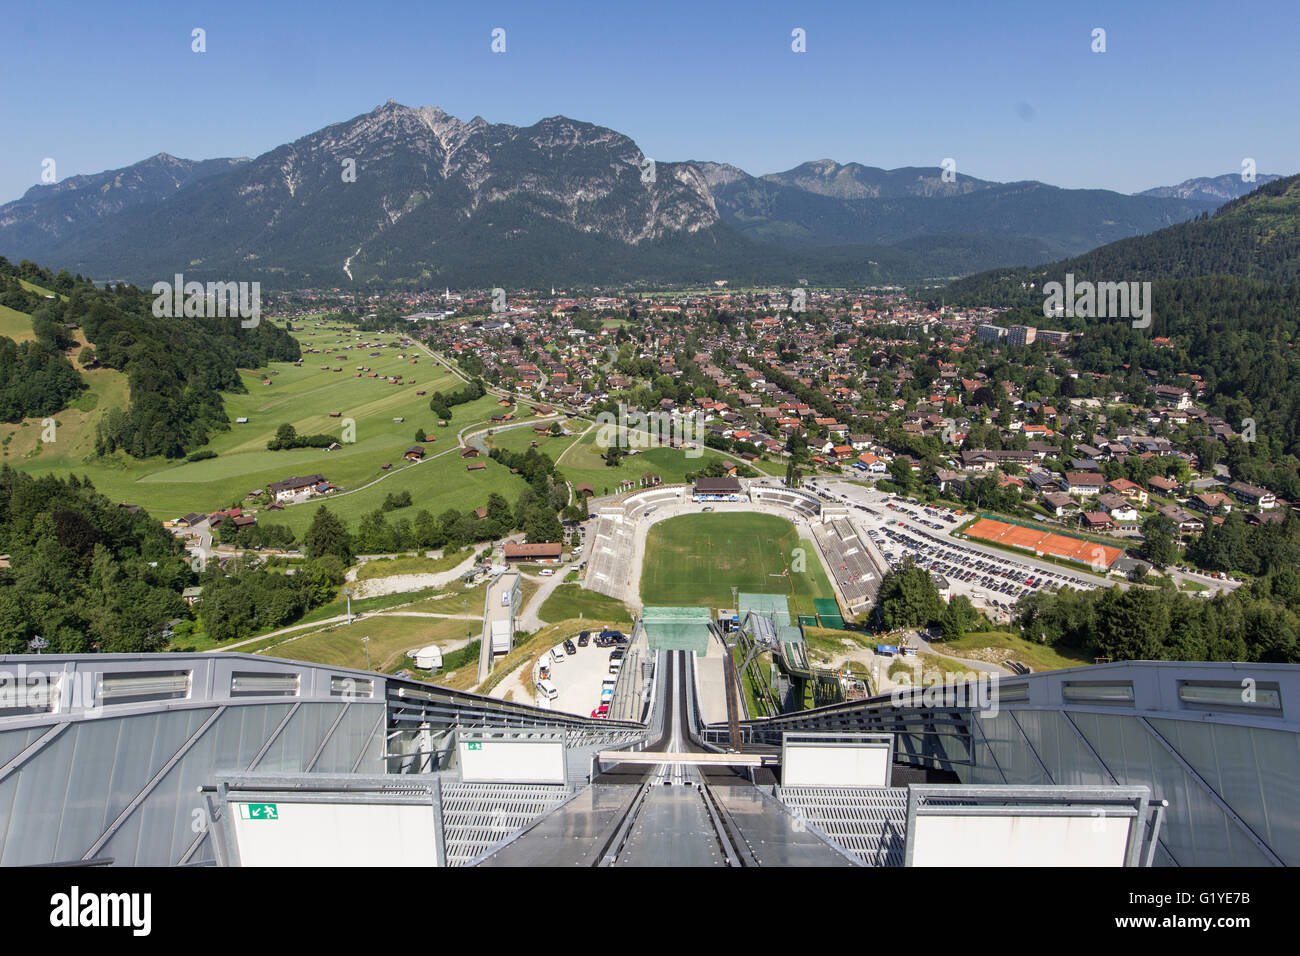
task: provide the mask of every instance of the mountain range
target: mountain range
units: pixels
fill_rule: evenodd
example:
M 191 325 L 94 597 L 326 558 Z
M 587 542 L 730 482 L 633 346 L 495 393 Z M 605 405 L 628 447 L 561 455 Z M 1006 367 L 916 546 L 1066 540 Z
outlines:
M 1190 219 L 1217 208 L 1233 187 L 1228 178 L 1198 180 L 1134 196 L 1108 191 L 1063 189 L 1038 182 L 996 183 L 962 175 L 947 183 L 940 167 L 877 168 L 822 159 L 762 177 L 713 162 L 651 162 L 629 137 L 610 129 L 556 115 L 526 127 L 459 119 L 433 107 L 410 108 L 391 101 L 370 112 L 327 127 L 253 158 L 188 161 L 161 153 L 134 166 L 36 187 L 0 208 L 0 253 L 13 260 L 34 259 L 102 280 L 126 280 L 145 285 L 180 272 L 193 279 L 260 280 L 269 287 L 530 286 L 565 284 L 752 282 L 868 285 L 925 281 L 1059 258 Z

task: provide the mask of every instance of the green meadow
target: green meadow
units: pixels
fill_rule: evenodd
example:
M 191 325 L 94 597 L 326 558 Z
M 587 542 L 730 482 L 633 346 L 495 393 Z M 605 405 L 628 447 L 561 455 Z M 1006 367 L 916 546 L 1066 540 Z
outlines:
M 73 407 L 56 416 L 56 442 L 41 443 L 39 421 L 0 426 L 0 459 L 31 472 L 86 475 L 110 498 L 143 506 L 161 520 L 236 504 L 249 492 L 289 476 L 319 473 L 348 493 L 335 496 L 340 514 L 350 519 L 379 506 L 389 491 L 411 490 L 417 504 L 440 510 L 481 505 L 492 490 L 516 497 L 524 483 L 490 461 L 484 471 L 471 473 L 455 451 L 457 432 L 505 411 L 491 395 L 455 408 L 449 425 L 440 428 L 428 406 L 430 393 L 457 389 L 462 382 L 421 349 L 399 347 L 396 334 L 364 333 L 325 321 L 307 320 L 295 334 L 304 348 L 301 367 L 282 361 L 265 369 L 241 373 L 248 394 L 225 395 L 230 430 L 214 434 L 206 447 L 218 457 L 195 462 L 157 458 L 138 460 L 121 453 L 102 459 L 94 458 L 94 425 L 106 409 L 128 404 L 126 377 L 109 369 L 82 371 L 91 388 Z M 321 449 L 266 450 L 280 424 L 292 424 L 300 434 L 342 434 L 346 419 L 354 421 L 352 441 L 333 452 Z M 315 507 L 306 503 L 265 517 L 304 530 Z M 420 427 L 428 433 L 425 462 L 416 466 L 402 457 Z M 397 385 L 386 380 L 390 375 L 414 383 Z
M 834 593 L 812 543 L 801 539 L 791 522 L 778 516 L 758 513 L 710 513 L 684 515 L 657 522 L 648 529 L 640 588 L 642 601 L 648 605 L 706 606 L 716 608 L 733 607 L 732 588 L 740 592 L 784 594 L 791 599 L 791 613 L 813 613 L 813 598 L 834 598 Z M 803 548 L 802 571 L 795 570 L 797 548 Z
M 513 503 L 524 489 L 525 481 L 481 454 L 482 470 L 470 471 L 458 451 L 458 434 L 478 431 L 484 445 L 520 452 L 534 443 L 559 463 L 562 474 L 574 484 L 588 482 L 599 493 L 652 471 L 665 482 L 679 482 L 717 454 L 688 459 L 683 452 L 658 447 L 624 459 L 616 469 L 606 466 L 595 443 L 596 431 L 579 419 L 566 423 L 572 434 L 556 438 L 534 434 L 526 406 L 503 407 L 492 394 L 452 409 L 452 419 L 441 428 L 429 409 L 429 396 L 436 391 L 451 392 L 464 383 L 444 365 L 416 346 L 401 347 L 399 334 L 364 332 L 317 317 L 296 322 L 294 334 L 303 348 L 301 365 L 284 362 L 240 373 L 247 393 L 224 395 L 230 428 L 213 434 L 205 448 L 218 456 L 199 461 L 131 458 L 121 451 L 102 459 L 94 456 L 95 425 L 107 410 L 129 405 L 127 377 L 110 369 L 80 369 L 89 388 L 72 406 L 55 416 L 55 442 L 43 442 L 39 420 L 0 425 L 0 460 L 28 472 L 86 476 L 111 500 L 139 505 L 161 520 L 239 505 L 248 493 L 293 475 L 321 474 L 341 490 L 323 498 L 258 515 L 261 522 L 287 525 L 301 536 L 322 501 L 350 525 L 381 506 L 389 493 L 411 492 L 414 508 L 393 513 L 398 518 L 424 507 L 438 514 L 450 508 L 465 510 L 482 506 L 494 491 Z M 309 448 L 270 452 L 266 446 L 282 424 L 292 424 L 299 435 L 324 434 L 353 439 L 334 451 Z M 11 310 L 0 314 L 0 329 L 30 337 L 30 317 Z M 421 427 L 426 433 L 424 462 L 410 463 L 403 457 Z M 516 428 L 498 428 L 488 436 L 492 415 L 514 413 Z

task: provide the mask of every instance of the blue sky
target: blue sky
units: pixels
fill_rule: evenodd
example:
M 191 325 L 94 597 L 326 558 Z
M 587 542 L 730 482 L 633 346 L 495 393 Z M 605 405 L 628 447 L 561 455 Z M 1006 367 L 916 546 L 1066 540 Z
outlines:
M 1300 96 L 1300 18 L 1267 5 L 1179 0 L 971 2 L 873 0 L 841 3 L 667 2 L 518 3 L 357 0 L 185 3 L 22 2 L 5 11 L 0 202 L 15 198 L 40 179 L 42 159 L 55 158 L 58 178 L 128 165 L 161 151 L 193 159 L 257 154 L 385 102 L 440 106 L 456 116 L 525 125 L 558 113 L 629 134 L 652 159 L 726 161 L 759 175 L 825 157 L 890 168 L 956 159 L 958 172 L 995 180 L 1035 179 L 1063 186 L 1135 190 L 1239 170 L 1244 157 L 1255 158 L 1260 172 L 1300 171 L 1300 126 L 1288 118 Z M 191 52 L 191 29 L 206 29 L 207 53 Z M 807 53 L 791 52 L 791 30 L 806 30 Z M 506 30 L 506 53 L 491 52 L 491 30 Z M 1107 52 L 1091 52 L 1091 33 L 1105 28 Z

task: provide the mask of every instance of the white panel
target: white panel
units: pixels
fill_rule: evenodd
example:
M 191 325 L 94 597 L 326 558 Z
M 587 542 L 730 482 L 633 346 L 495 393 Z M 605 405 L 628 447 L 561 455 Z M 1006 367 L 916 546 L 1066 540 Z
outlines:
M 230 802 L 226 811 L 230 813 L 242 866 L 436 866 L 436 825 L 433 805 L 295 803 L 275 802 L 275 817 L 248 818 L 248 807 L 264 808 L 268 805 Z
M 1058 866 L 1081 867 L 1123 866 L 1131 818 L 1108 816 L 1043 816 L 1021 815 L 971 816 L 932 814 L 917 815 L 910 848 L 913 866 Z
M 459 740 L 458 747 L 462 780 L 467 783 L 517 783 L 562 784 L 566 782 L 565 750 L 562 741 L 532 740 Z
M 835 787 L 848 786 L 884 787 L 890 784 L 889 746 L 842 746 L 810 745 L 786 742 L 783 755 L 782 787 L 821 786 Z

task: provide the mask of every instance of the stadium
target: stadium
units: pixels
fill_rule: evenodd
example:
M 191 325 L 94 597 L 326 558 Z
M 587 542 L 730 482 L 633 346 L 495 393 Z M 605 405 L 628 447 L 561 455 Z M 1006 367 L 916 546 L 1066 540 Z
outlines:
M 742 675 L 763 648 L 789 673 L 815 675 L 802 645 L 803 599 L 823 624 L 872 602 L 868 578 L 880 572 L 844 509 L 806 492 L 759 483 L 662 486 L 621 496 L 598 508 L 585 585 L 601 594 L 636 598 L 639 612 L 607 718 L 588 718 L 377 673 L 242 654 L 14 656 L 0 659 L 0 865 L 183 866 L 359 865 L 404 866 L 1278 866 L 1300 861 L 1300 833 L 1291 817 L 1289 795 L 1300 774 L 1300 673 L 1284 664 L 1107 663 L 982 682 L 976 693 L 959 683 L 834 700 L 794 712 L 756 715 L 745 705 Z M 672 548 L 675 520 L 689 515 L 713 528 L 738 519 L 751 537 L 720 540 L 704 554 L 753 551 L 770 528 L 787 535 L 778 551 L 810 539 L 816 550 L 803 577 L 767 554 L 759 579 L 743 565 L 705 581 L 693 563 L 656 582 L 644 542 L 655 533 Z M 669 596 L 693 579 L 703 603 L 640 601 L 645 574 Z M 835 598 L 814 597 L 819 562 Z M 725 636 L 715 600 L 734 597 Z M 746 655 L 713 655 L 726 636 Z

